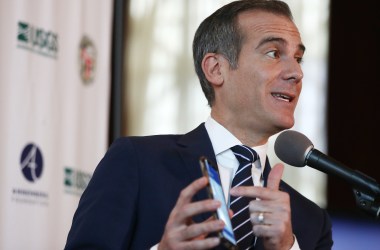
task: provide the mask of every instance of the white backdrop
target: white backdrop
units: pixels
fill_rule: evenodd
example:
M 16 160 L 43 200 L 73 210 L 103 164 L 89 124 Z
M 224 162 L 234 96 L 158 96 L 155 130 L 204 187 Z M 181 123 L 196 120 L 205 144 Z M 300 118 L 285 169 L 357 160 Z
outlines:
M 93 0 L 38 1 L 18 0 L 0 0 L 0 7 L 0 120 L 0 249 L 63 249 L 74 211 L 77 206 L 80 195 L 87 184 L 95 167 L 107 148 L 110 80 L 110 60 L 113 1 Z

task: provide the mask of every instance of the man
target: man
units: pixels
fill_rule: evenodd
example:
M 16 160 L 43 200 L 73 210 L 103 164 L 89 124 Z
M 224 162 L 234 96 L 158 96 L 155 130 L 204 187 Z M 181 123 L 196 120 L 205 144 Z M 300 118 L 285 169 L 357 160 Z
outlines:
M 207 198 L 206 187 L 208 179 L 202 176 L 199 166 L 199 157 L 204 156 L 217 163 L 227 203 L 230 207 L 236 197 L 249 200 L 243 211 L 248 215 L 243 225 L 248 226 L 249 232 L 242 239 L 237 236 L 238 227 L 233 226 L 241 248 L 242 241 L 250 240 L 244 248 L 260 249 L 331 249 L 332 244 L 330 220 L 325 212 L 280 180 L 284 165 L 278 164 L 271 169 L 265 155 L 268 137 L 294 125 L 294 112 L 301 90 L 303 74 L 300 65 L 305 49 L 288 7 L 285 3 L 273 0 L 244 0 L 231 3 L 218 10 L 204 21 L 196 32 L 193 45 L 195 66 L 202 88 L 211 107 L 211 116 L 206 122 L 187 134 L 121 138 L 115 141 L 97 168 L 79 203 L 67 241 L 66 249 L 147 249 L 152 247 L 160 249 L 201 249 L 222 248 L 219 238 L 214 235 L 224 227 L 223 221 L 212 219 L 211 214 L 220 206 L 218 202 Z M 248 181 L 253 181 L 253 186 L 231 184 L 241 168 L 233 150 L 236 145 L 258 154 L 258 161 L 248 164 L 252 171 Z M 231 220 L 240 213 L 232 210 Z

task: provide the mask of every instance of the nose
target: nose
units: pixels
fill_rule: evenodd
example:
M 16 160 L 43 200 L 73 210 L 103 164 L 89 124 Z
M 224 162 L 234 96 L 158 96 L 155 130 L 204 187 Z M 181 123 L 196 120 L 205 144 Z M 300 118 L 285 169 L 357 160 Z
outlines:
M 300 64 L 296 61 L 292 62 L 288 61 L 286 64 L 284 74 L 283 76 L 284 80 L 292 82 L 297 83 L 301 81 L 303 77 L 303 72 Z

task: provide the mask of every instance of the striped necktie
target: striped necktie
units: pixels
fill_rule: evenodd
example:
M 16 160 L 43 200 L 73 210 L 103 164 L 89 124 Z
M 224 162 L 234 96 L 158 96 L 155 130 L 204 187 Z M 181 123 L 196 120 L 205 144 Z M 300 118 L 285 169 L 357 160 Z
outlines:
M 252 231 L 252 224 L 250 220 L 249 207 L 249 202 L 253 199 L 246 197 L 238 197 L 230 196 L 230 209 L 233 210 L 234 214 L 231 220 L 233 227 L 235 238 L 240 250 L 249 249 L 254 246 L 254 239 L 255 237 Z M 254 150 L 247 146 L 243 145 L 238 145 L 231 148 L 235 156 L 239 162 L 239 166 L 234 176 L 232 183 L 231 188 L 238 186 L 253 186 L 252 173 L 252 163 L 259 159 L 258 155 Z

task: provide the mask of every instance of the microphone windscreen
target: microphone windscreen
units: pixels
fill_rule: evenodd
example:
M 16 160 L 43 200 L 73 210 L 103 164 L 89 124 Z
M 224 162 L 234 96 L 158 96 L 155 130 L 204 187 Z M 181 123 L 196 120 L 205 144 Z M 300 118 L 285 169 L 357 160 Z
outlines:
M 312 143 L 304 134 L 292 130 L 288 130 L 281 133 L 276 139 L 274 147 L 276 155 L 284 162 L 288 164 L 293 166 L 302 167 L 306 165 L 306 157 L 308 153 L 313 147 Z

